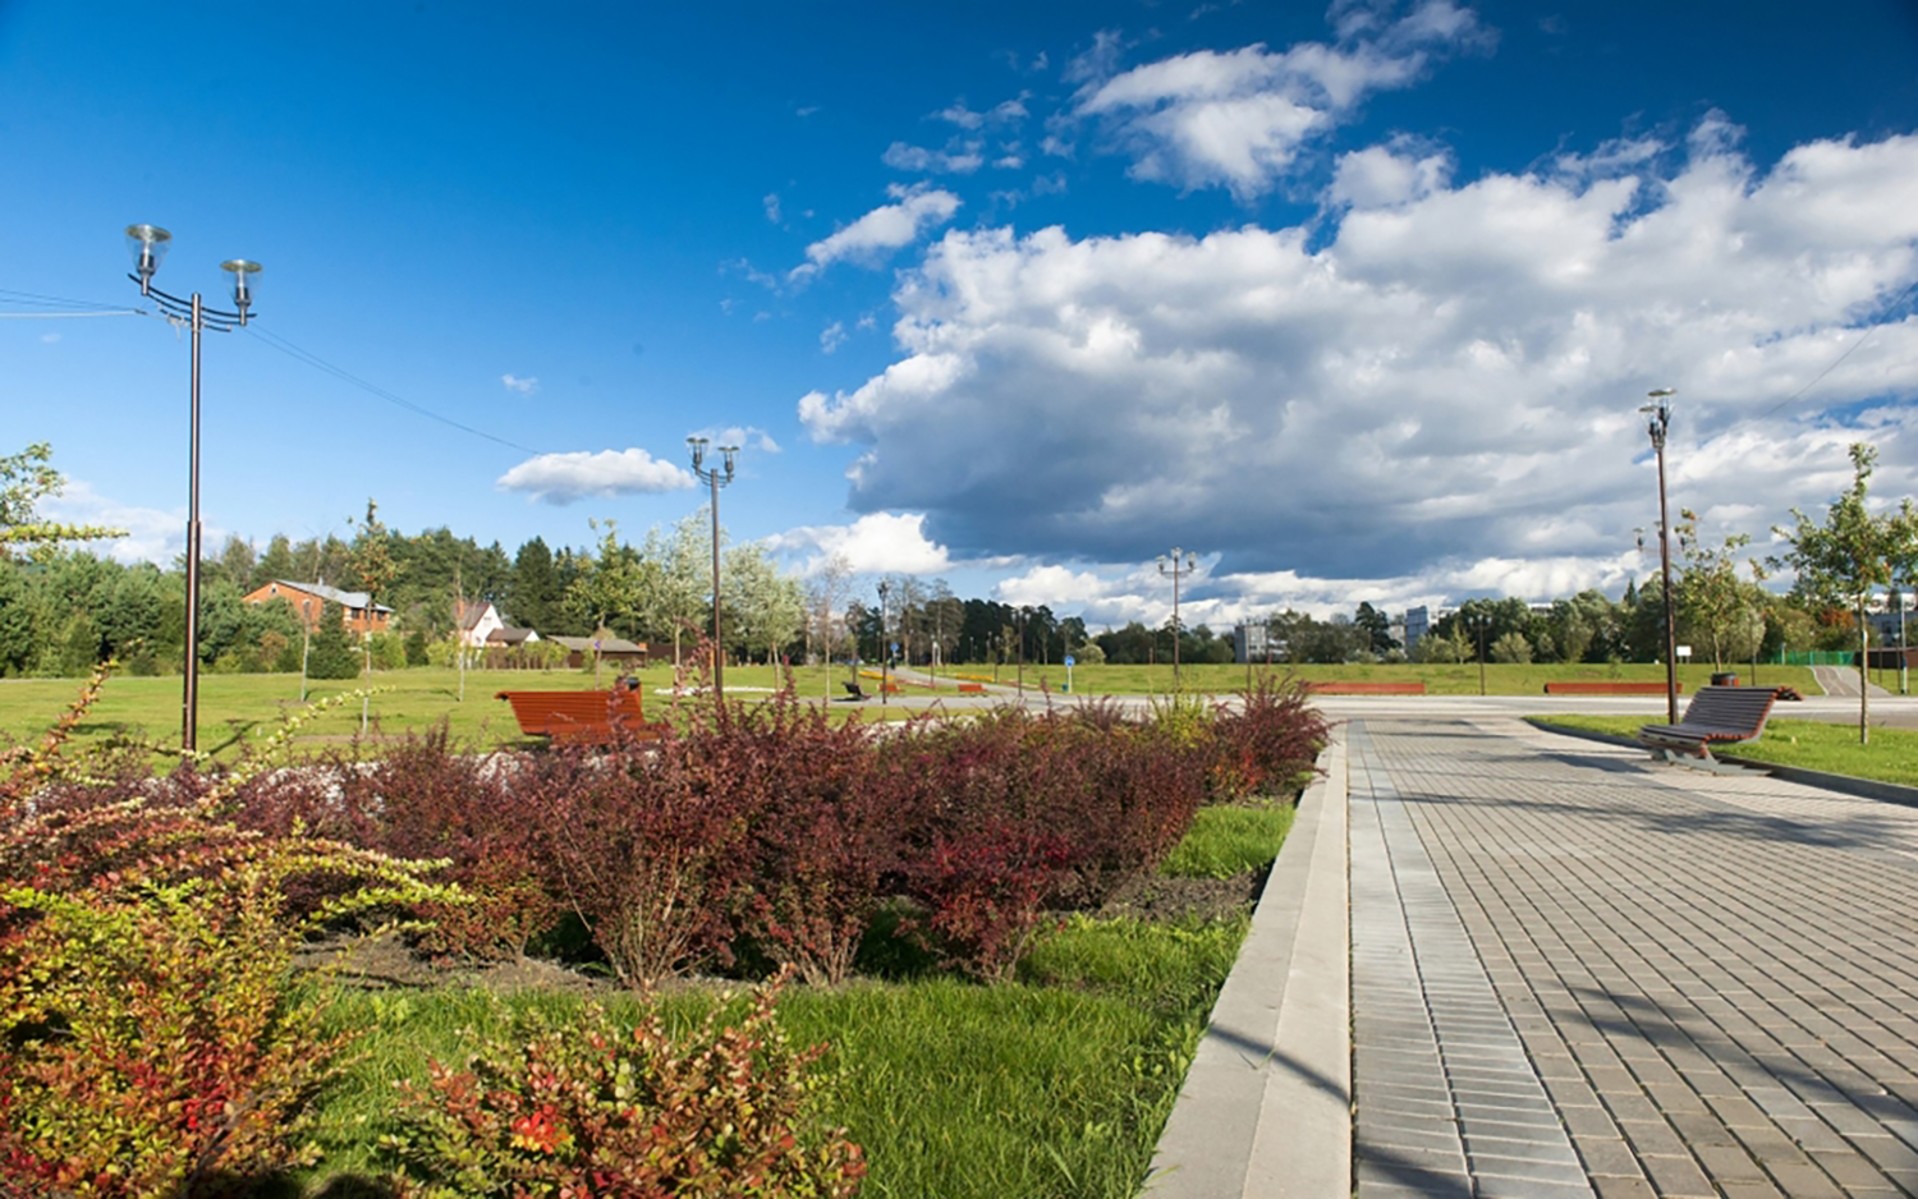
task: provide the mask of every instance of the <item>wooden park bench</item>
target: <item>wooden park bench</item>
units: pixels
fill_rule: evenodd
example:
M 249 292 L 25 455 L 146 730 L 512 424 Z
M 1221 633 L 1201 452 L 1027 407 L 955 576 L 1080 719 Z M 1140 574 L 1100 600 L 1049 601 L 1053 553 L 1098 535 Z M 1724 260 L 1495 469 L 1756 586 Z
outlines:
M 1687 707 L 1682 720 L 1676 725 L 1645 725 L 1639 730 L 1638 741 L 1666 760 L 1678 762 L 1681 754 L 1689 765 L 1716 766 L 1710 747 L 1715 744 L 1730 744 L 1753 741 L 1760 737 L 1777 696 L 1770 687 L 1709 686 L 1699 689 Z
M 1315 694 L 1344 695 L 1424 695 L 1427 687 L 1423 681 L 1347 681 L 1329 680 L 1308 682 L 1304 685 L 1308 691 Z
M 1562 694 L 1579 695 L 1664 695 L 1667 683 L 1660 681 L 1586 680 L 1548 682 L 1544 684 L 1544 693 L 1550 695 Z M 1677 691 L 1683 694 L 1683 684 L 1677 684 Z
M 496 698 L 508 700 L 522 733 L 531 736 L 547 736 L 554 744 L 596 744 L 609 742 L 622 735 L 644 740 L 659 737 L 661 726 L 645 722 L 639 689 L 621 686 L 612 690 L 510 690 L 497 692 Z

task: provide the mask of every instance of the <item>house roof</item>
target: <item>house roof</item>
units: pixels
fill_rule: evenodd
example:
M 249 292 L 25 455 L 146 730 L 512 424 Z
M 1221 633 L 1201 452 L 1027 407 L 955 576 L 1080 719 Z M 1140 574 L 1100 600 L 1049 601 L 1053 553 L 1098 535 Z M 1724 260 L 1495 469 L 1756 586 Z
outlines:
M 647 652 L 647 647 L 616 636 L 605 636 L 598 638 L 571 636 L 555 636 L 548 639 L 558 642 L 570 650 L 589 652 L 594 651 L 596 639 L 599 652 L 627 654 Z
M 308 593 L 351 609 L 366 609 L 370 603 L 370 596 L 365 592 L 350 592 L 341 590 L 322 583 L 306 583 L 281 579 L 273 581 L 281 586 Z M 383 605 L 372 604 L 374 611 L 391 613 L 393 609 Z
M 489 632 L 487 638 L 488 643 L 515 645 L 537 638 L 533 629 L 504 626 Z
M 475 628 L 493 606 L 490 601 L 456 601 L 456 618 L 461 628 L 468 630 Z

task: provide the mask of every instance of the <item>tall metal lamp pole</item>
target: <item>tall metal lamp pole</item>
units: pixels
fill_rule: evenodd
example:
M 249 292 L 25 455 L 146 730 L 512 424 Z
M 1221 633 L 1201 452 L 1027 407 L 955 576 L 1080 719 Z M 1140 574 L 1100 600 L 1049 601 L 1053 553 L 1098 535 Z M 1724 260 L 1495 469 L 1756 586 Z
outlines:
M 201 542 L 200 493 L 201 335 L 206 327 L 226 333 L 249 322 L 254 277 L 262 270 L 258 262 L 236 258 L 220 264 L 232 277 L 233 312 L 206 308 L 199 291 L 183 299 L 152 286 L 152 279 L 170 243 L 171 233 L 150 223 L 126 226 L 127 243 L 135 261 L 135 271 L 127 277 L 139 285 L 142 296 L 156 301 L 164 316 L 188 324 L 191 336 L 189 503 L 186 554 L 186 594 L 182 736 L 182 751 L 192 754 L 197 747 L 198 643 Z
M 1670 398 L 1676 393 L 1671 387 L 1649 391 L 1648 396 L 1653 402 L 1640 407 L 1639 412 L 1647 414 L 1647 429 L 1656 453 L 1659 496 L 1659 536 L 1661 559 L 1662 595 L 1665 614 L 1665 652 L 1667 683 L 1668 723 L 1678 723 L 1676 664 L 1675 606 L 1671 580 L 1670 525 L 1668 516 L 1665 453 L 1670 416 Z
M 1157 563 L 1161 576 L 1172 578 L 1174 607 L 1173 615 L 1174 637 L 1173 649 L 1174 679 L 1174 691 L 1181 689 L 1180 648 L 1182 628 L 1179 618 L 1180 592 L 1180 580 L 1182 576 L 1189 576 L 1196 568 L 1196 556 L 1176 546 L 1171 549 L 1169 557 L 1161 554 Z
M 879 648 L 882 664 L 881 697 L 883 707 L 887 705 L 890 661 L 890 646 L 888 642 L 887 611 L 889 588 L 888 582 L 883 579 L 876 585 L 880 603 L 879 613 L 880 621 L 880 643 Z
M 720 489 L 734 480 L 738 446 L 722 446 L 717 448 L 723 457 L 723 471 L 718 465 L 708 468 L 703 466 L 709 439 L 702 437 L 687 437 L 687 443 L 691 449 L 692 467 L 697 477 L 709 484 L 712 528 L 713 656 L 713 682 L 716 713 L 723 719 L 723 671 L 724 657 L 722 631 L 720 528 L 718 508 Z

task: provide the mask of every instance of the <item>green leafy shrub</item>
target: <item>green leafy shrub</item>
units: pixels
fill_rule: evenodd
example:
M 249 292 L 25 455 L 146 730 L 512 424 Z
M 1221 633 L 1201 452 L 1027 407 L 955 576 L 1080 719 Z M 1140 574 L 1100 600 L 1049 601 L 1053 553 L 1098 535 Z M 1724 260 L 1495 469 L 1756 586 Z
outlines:
M 716 1007 L 690 1036 L 672 1039 L 656 1014 L 625 1031 L 596 1006 L 561 1024 L 530 1016 L 485 1041 L 462 1068 L 433 1063 L 426 1087 L 401 1081 L 397 1128 L 383 1143 L 400 1167 L 396 1188 L 401 1199 L 508 1199 L 536 1195 L 639 1199 L 649 1197 L 853 1196 L 865 1171 L 861 1150 L 838 1129 L 818 1131 L 811 1126 L 811 1099 L 820 1082 L 812 1070 L 824 1047 L 795 1052 L 774 1019 L 775 987 L 767 987 L 744 1011 Z
M 70 767 L 63 757 L 64 738 L 99 692 L 103 670 L 40 747 L 11 757 L 0 781 L 0 1084 L 0 1194 L 120 1197 L 216 1195 L 252 1178 L 312 1159 L 302 1137 L 303 1119 L 342 1044 L 320 1032 L 319 994 L 296 983 L 293 955 L 309 929 L 338 915 L 391 903 L 452 898 L 418 884 L 418 868 L 336 843 L 242 832 L 220 818 L 231 787 L 184 768 L 167 779 Z M 302 884 L 334 897 L 301 911 L 287 897 Z

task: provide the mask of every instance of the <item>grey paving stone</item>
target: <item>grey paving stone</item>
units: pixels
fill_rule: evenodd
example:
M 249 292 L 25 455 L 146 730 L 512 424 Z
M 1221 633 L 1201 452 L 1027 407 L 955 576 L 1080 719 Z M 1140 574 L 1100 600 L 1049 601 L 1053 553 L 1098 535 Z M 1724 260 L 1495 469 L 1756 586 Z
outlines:
M 1422 1085 L 1406 1063 L 1372 1099 L 1450 1106 L 1484 1194 L 1492 1148 L 1509 1141 L 1552 1161 L 1554 1132 L 1577 1149 L 1596 1195 L 1723 1194 L 1889 1193 L 1892 1182 L 1918 1189 L 1918 1030 L 1918 813 L 1753 776 L 1722 777 L 1647 766 L 1631 752 L 1562 741 L 1508 720 L 1474 718 L 1443 727 L 1428 721 L 1364 721 L 1351 736 L 1353 978 L 1361 1124 L 1368 1124 L 1364 1072 L 1390 1073 L 1392 1061 L 1366 1052 L 1367 1036 L 1442 1068 Z M 1390 1180 L 1361 1171 L 1361 1192 Z M 1755 1173 L 1754 1154 L 1783 1177 Z M 1371 1008 L 1360 975 L 1371 972 Z

